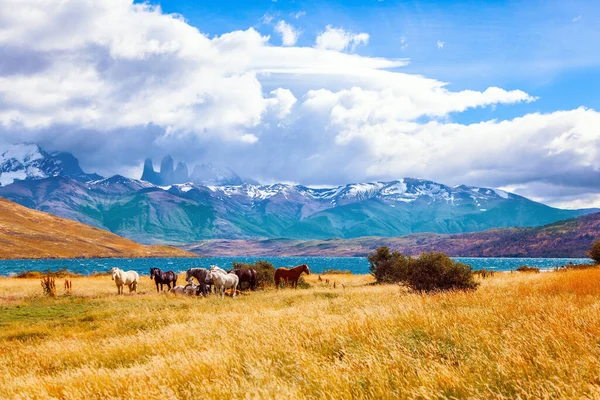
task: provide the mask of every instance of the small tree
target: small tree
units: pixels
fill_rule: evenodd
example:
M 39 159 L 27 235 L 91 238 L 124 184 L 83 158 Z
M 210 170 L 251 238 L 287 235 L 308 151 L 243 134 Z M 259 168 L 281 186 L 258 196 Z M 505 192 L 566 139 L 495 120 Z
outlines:
M 406 274 L 406 270 L 410 259 L 398 252 L 390 252 L 389 248 L 385 246 L 381 246 L 375 250 L 376 251 L 367 257 L 370 264 L 370 272 L 375 278 L 378 283 L 389 283 L 401 281 Z
M 428 292 L 438 290 L 461 290 L 474 289 L 479 285 L 474 279 L 471 266 L 454 261 L 448 256 L 442 253 L 424 253 L 418 258 L 407 257 L 397 252 L 390 253 L 388 247 L 381 247 L 368 257 L 370 264 L 370 270 L 376 279 L 378 283 L 401 283 L 414 290 Z
M 600 264 L 600 240 L 598 240 L 592 244 L 592 246 L 588 252 L 588 256 L 596 263 L 594 264 Z

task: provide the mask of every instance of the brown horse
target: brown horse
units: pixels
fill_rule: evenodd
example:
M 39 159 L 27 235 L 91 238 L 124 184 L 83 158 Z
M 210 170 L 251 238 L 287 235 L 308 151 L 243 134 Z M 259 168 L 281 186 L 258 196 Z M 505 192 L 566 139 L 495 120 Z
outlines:
M 299 278 L 302 272 L 304 272 L 307 274 L 311 274 L 307 264 L 303 264 L 298 266 L 297 266 L 290 269 L 282 267 L 277 269 L 275 272 L 274 277 L 275 284 L 277 289 L 279 288 L 281 281 L 287 282 L 291 283 L 292 288 L 296 288 L 298 283 Z

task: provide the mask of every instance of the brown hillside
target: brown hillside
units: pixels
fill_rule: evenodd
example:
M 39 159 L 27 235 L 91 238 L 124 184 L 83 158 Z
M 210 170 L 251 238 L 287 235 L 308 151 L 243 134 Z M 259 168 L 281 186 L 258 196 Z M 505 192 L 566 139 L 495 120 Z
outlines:
M 103 230 L 70 220 L 57 217 L 43 212 L 32 210 L 0 197 L 0 259 L 12 259 L 23 258 L 27 259 L 46 258 L 120 258 L 171 257 L 192 257 L 196 255 L 186 251 L 166 246 L 145 246 Z

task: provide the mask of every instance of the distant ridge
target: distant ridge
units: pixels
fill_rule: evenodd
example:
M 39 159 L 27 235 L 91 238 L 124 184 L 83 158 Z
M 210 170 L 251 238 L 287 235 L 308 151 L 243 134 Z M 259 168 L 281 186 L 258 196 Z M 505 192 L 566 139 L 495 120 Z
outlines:
M 370 237 L 351 239 L 305 240 L 278 239 L 264 240 L 208 240 L 195 243 L 182 247 L 188 250 L 201 253 L 207 256 L 235 256 L 239 255 L 256 256 L 364 256 L 380 246 L 387 246 L 394 250 L 407 254 L 414 255 L 429 251 L 439 251 L 455 257 L 510 257 L 587 258 L 587 252 L 594 241 L 600 239 L 600 212 L 562 221 L 540 227 L 493 229 L 481 232 L 452 235 L 443 235 L 427 233 L 394 238 Z
M 166 246 L 146 246 L 118 236 L 107 231 L 88 226 L 78 222 L 57 217 L 43 212 L 32 210 L 7 200 L 0 198 L 0 259 L 74 258 L 135 258 L 158 257 L 190 257 L 195 255 L 186 251 Z

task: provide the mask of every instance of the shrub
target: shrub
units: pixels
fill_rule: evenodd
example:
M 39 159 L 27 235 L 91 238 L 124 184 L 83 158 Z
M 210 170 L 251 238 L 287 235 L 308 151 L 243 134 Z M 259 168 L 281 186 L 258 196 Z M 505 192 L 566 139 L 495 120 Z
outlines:
M 257 287 L 262 288 L 274 286 L 274 278 L 275 268 L 272 263 L 263 260 L 259 260 L 252 264 L 243 263 L 235 261 L 232 265 L 233 269 L 250 268 L 254 269 L 257 274 Z
M 524 265 L 523 265 L 516 268 L 516 271 L 520 272 L 539 273 L 540 271 L 540 269 L 536 267 L 531 267 Z
M 323 276 L 324 275 L 347 274 L 352 274 L 352 272 L 348 270 L 331 269 L 327 269 L 322 272 Z
M 80 277 L 83 275 L 76 273 L 70 272 L 67 268 L 63 268 L 56 271 L 47 270 L 44 272 L 34 270 L 30 271 L 25 271 L 19 272 L 16 276 L 16 278 L 22 278 L 26 279 L 35 278 L 40 278 L 44 276 L 56 277 L 60 278 L 73 277 Z
M 405 271 L 408 263 L 408 259 L 400 253 L 396 252 L 390 253 L 389 247 L 383 246 L 375 250 L 376 251 L 368 256 L 369 266 L 370 273 L 373 275 L 378 283 L 388 283 L 399 282 L 406 273 Z
M 600 240 L 598 240 L 592 244 L 592 246 L 588 252 L 588 256 L 593 260 L 595 264 L 600 264 Z
M 413 290 L 427 292 L 439 290 L 464 290 L 475 289 L 479 284 L 474 278 L 471 266 L 455 261 L 445 254 L 434 252 L 421 254 L 418 258 L 406 257 L 400 253 L 396 252 L 391 253 L 387 247 L 381 247 L 368 257 L 371 271 L 378 283 L 401 283 Z
M 495 275 L 495 271 L 484 269 L 480 269 L 478 270 L 474 270 L 472 274 L 479 275 L 483 278 L 490 277 Z

